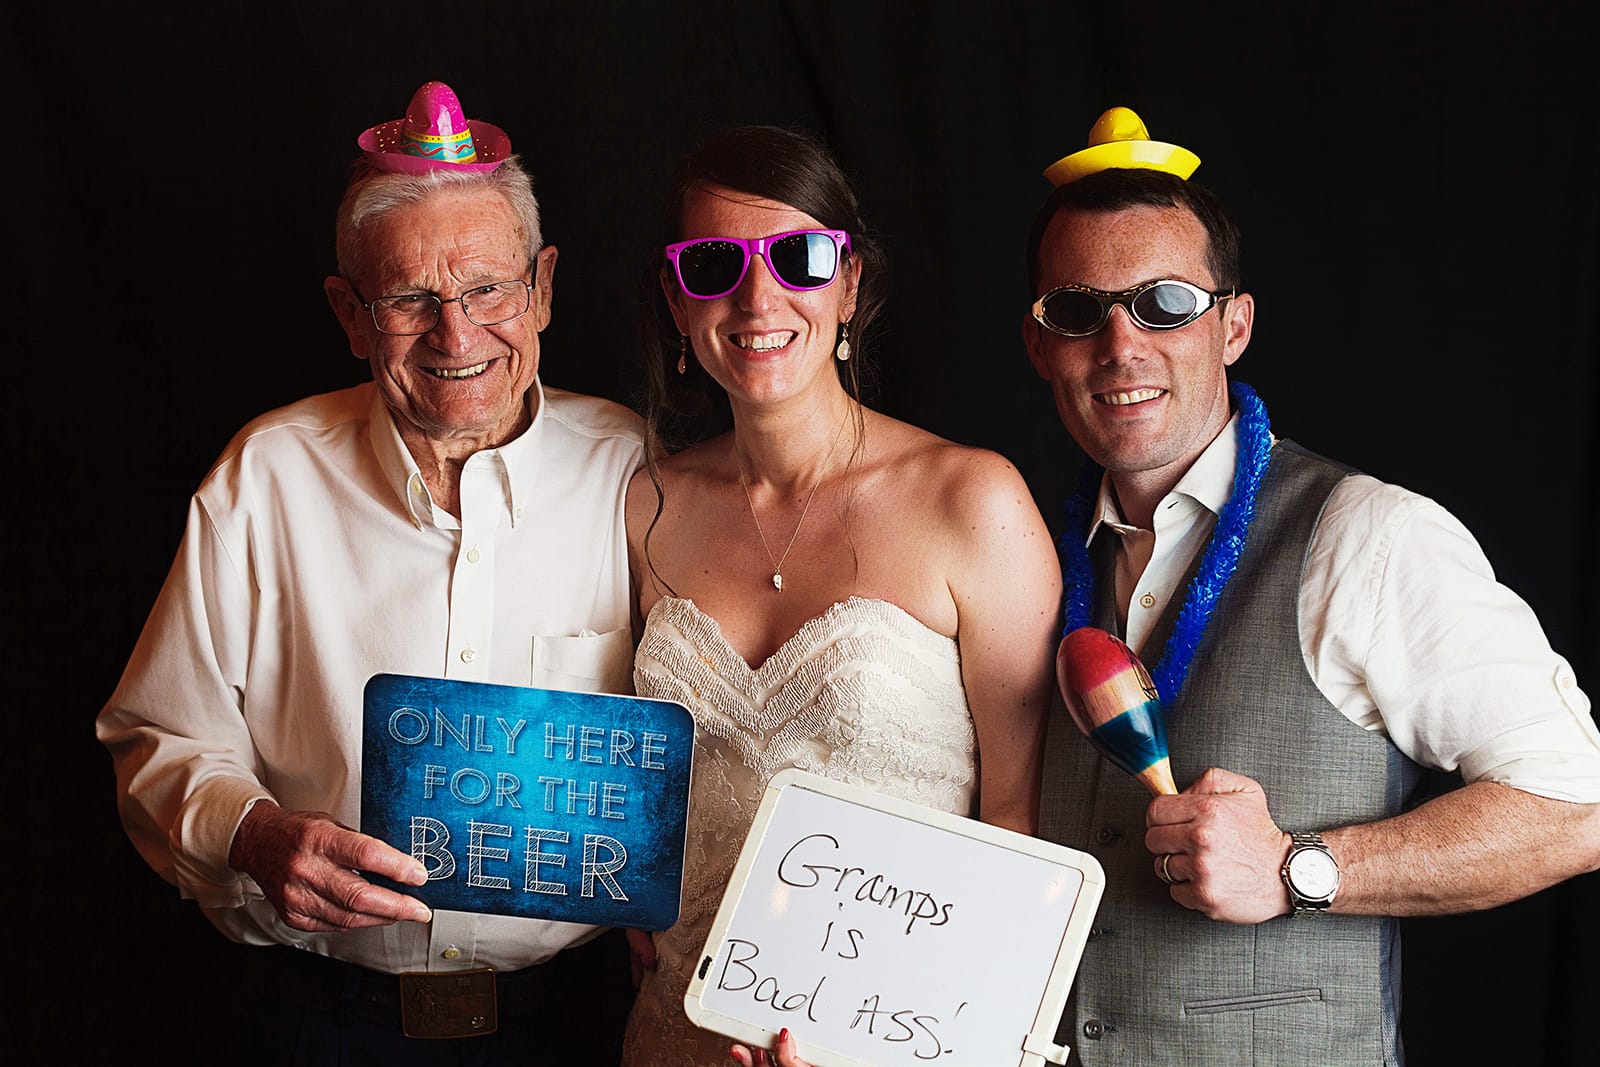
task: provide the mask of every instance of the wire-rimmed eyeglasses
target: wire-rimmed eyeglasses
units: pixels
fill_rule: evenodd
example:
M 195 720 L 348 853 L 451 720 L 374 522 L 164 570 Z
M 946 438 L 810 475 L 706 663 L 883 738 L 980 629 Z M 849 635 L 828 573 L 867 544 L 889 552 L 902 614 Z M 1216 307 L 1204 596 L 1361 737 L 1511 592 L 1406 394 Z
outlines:
M 477 325 L 486 327 L 500 324 L 523 315 L 530 307 L 532 284 L 525 279 L 511 279 L 472 287 L 454 298 L 444 299 L 432 293 L 422 292 L 381 296 L 368 302 L 352 282 L 351 287 L 357 297 L 372 316 L 376 327 L 382 333 L 401 336 L 413 336 L 428 333 L 436 327 L 445 304 L 459 303 L 468 320 Z

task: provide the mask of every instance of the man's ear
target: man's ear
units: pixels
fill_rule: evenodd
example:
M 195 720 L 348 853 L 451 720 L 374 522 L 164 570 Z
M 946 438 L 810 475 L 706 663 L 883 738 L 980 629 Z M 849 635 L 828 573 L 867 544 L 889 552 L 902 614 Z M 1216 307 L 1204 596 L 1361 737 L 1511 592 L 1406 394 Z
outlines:
M 1226 312 L 1227 317 L 1225 327 L 1226 331 L 1223 358 L 1225 366 L 1234 364 L 1243 354 L 1249 342 L 1253 324 L 1253 297 L 1248 293 L 1238 293 L 1228 304 Z
M 1029 360 L 1039 377 L 1047 381 L 1051 380 L 1050 369 L 1042 351 L 1042 327 L 1030 314 L 1025 313 L 1022 318 L 1022 332 L 1024 344 Z
M 333 312 L 347 336 L 352 354 L 361 359 L 367 359 L 369 354 L 366 350 L 367 328 L 372 322 L 366 309 L 349 282 L 339 276 L 328 276 L 324 282 L 324 290 Z
M 558 253 L 557 246 L 547 244 L 536 256 L 534 275 L 531 312 L 536 330 L 542 332 L 548 325 L 551 319 L 553 308 L 553 281 Z

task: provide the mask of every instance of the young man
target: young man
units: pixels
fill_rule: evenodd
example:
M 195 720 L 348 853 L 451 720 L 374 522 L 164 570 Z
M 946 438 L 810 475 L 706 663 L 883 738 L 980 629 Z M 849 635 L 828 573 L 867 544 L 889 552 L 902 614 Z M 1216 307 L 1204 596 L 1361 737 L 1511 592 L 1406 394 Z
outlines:
M 1068 629 L 1090 624 L 1122 635 L 1150 668 L 1160 690 L 1181 794 L 1151 799 L 1137 780 L 1103 761 L 1060 708 L 1049 726 L 1040 835 L 1095 854 L 1109 882 L 1058 1036 L 1085 1063 L 1400 1063 L 1397 917 L 1494 907 L 1600 865 L 1600 742 L 1586 697 L 1524 603 L 1496 581 L 1472 536 L 1437 504 L 1309 453 L 1273 435 L 1263 403 L 1227 376 L 1249 344 L 1255 302 L 1240 286 L 1238 231 L 1215 196 L 1187 179 L 1199 161 L 1184 149 L 1150 140 L 1137 115 L 1113 108 L 1091 132 L 1091 146 L 1046 171 L 1057 184 L 1031 229 L 1027 259 L 1035 302 L 1022 327 L 1031 364 L 1051 385 L 1061 421 L 1093 463 L 1062 540 Z M 1465 787 L 1417 805 L 1422 766 L 1461 772 Z

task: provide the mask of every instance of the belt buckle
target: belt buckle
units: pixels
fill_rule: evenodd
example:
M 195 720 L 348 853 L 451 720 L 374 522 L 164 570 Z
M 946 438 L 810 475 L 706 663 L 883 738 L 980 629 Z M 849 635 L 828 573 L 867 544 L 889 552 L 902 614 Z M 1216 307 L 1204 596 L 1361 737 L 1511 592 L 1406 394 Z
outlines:
M 497 995 L 494 968 L 485 968 L 445 972 L 407 972 L 399 974 L 402 1030 L 407 1037 L 433 1039 L 484 1036 L 497 1030 Z

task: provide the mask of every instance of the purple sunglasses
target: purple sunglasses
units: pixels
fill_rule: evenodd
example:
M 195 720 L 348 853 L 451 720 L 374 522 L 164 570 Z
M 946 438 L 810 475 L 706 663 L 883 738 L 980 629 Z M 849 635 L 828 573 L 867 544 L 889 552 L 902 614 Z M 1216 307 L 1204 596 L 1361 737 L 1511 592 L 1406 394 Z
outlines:
M 733 238 L 706 238 L 666 245 L 664 252 L 674 267 L 678 283 L 688 296 L 706 301 L 728 295 L 741 286 L 753 256 L 762 255 L 772 276 L 784 287 L 793 291 L 809 291 L 827 287 L 836 277 L 842 249 L 850 250 L 849 235 L 843 230 L 807 229 L 784 232 L 749 240 Z

